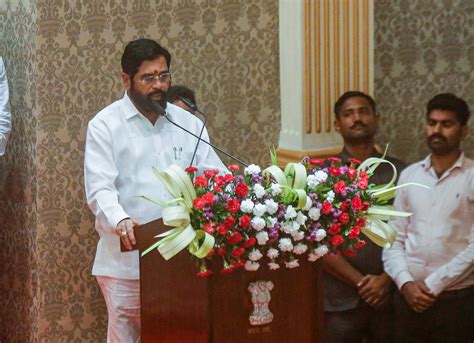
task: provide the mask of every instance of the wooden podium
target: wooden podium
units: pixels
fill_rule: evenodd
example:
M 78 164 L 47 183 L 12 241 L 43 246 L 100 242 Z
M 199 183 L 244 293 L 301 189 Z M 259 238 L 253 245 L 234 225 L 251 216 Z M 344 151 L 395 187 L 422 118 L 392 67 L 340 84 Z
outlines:
M 284 342 L 322 342 L 322 306 L 319 278 L 320 268 L 319 263 L 305 262 L 306 256 L 300 259 L 300 267 L 293 269 L 281 268 L 275 271 L 269 271 L 266 265 L 262 265 L 258 271 L 250 272 L 240 269 L 234 273 L 223 275 L 219 274 L 220 266 L 214 267 L 214 274 L 207 278 L 201 278 L 196 275 L 199 268 L 185 250 L 166 262 L 156 250 L 140 259 L 141 315 L 141 343 L 163 342 L 190 343 L 212 342 L 216 343 L 269 342 L 273 343 Z M 270 292 L 271 298 L 268 307 L 273 314 L 273 319 L 270 323 L 262 325 L 251 325 L 249 320 L 254 308 L 248 288 L 250 283 L 260 280 L 273 282 L 273 288 Z M 156 241 L 155 235 L 169 229 L 159 219 L 136 228 L 137 247 L 140 253 Z

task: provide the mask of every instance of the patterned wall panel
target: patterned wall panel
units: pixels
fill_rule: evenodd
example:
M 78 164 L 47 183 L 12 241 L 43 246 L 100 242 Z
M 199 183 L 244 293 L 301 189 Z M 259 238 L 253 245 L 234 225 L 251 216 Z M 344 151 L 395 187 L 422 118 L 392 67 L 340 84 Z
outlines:
M 380 130 L 380 142 L 391 142 L 391 153 L 412 163 L 424 157 L 428 152 L 424 138 L 425 110 L 427 102 L 435 95 L 442 92 L 451 92 L 467 100 L 472 112 L 474 107 L 474 2 L 470 0 L 451 0 L 437 1 L 415 0 L 376 0 L 375 5 L 375 96 L 382 118 Z M 471 133 L 464 142 L 464 149 L 470 157 L 474 157 L 474 121 L 471 117 L 469 126 Z
M 20 1 L 10 2 L 0 1 L 0 54 L 4 59 L 8 75 L 12 109 L 12 121 L 13 131 L 5 155 L 0 157 L 0 332 L 0 342 L 34 342 L 37 337 L 37 321 L 39 310 L 37 277 L 38 273 L 36 235 L 36 169 L 35 165 L 36 147 L 36 119 L 34 115 L 35 97 L 35 75 L 34 71 L 35 51 L 35 9 L 31 1 Z
M 37 105 L 14 103 L 15 111 L 33 109 L 33 119 L 24 114 L 16 120 L 30 124 L 18 138 L 34 140 L 18 144 L 18 150 L 30 146 L 36 152 L 30 156 L 37 187 L 33 195 L 37 209 L 34 226 L 36 233 L 30 240 L 37 264 L 38 292 L 32 299 L 36 301 L 37 323 L 20 323 L 19 315 L 5 325 L 5 332 L 28 326 L 37 328 L 38 342 L 99 342 L 105 337 L 105 307 L 98 287 L 90 274 L 97 240 L 92 217 L 85 203 L 83 188 L 83 151 L 87 121 L 99 110 L 123 94 L 120 78 L 120 58 L 127 41 L 140 37 L 150 37 L 167 46 L 173 55 L 172 70 L 175 83 L 187 85 L 196 90 L 200 107 L 209 115 L 209 131 L 215 143 L 249 161 L 260 163 L 268 159 L 268 146 L 276 145 L 279 129 L 278 2 L 253 0 L 239 1 L 202 0 L 110 1 L 88 0 L 78 1 L 32 0 L 35 16 L 26 19 L 36 35 L 29 39 L 37 44 L 30 61 L 23 61 L 35 77 L 21 79 L 22 85 L 32 85 Z M 10 8 L 10 25 L 23 18 Z M 31 276 L 22 272 L 18 281 L 28 281 Z M 11 31 L 13 39 L 18 39 L 19 33 Z M 12 265 L 16 267 L 25 264 L 19 260 Z M 26 305 L 28 301 L 11 295 Z M 9 224 L 9 231 L 17 228 Z

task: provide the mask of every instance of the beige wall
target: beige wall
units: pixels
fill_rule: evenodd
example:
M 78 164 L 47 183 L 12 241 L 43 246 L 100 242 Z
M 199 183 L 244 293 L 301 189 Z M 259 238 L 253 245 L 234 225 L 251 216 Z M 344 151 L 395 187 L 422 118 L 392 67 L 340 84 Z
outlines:
M 120 78 L 120 57 L 126 42 L 139 37 L 150 37 L 168 47 L 173 56 L 171 69 L 175 84 L 184 83 L 196 91 L 200 108 L 208 114 L 210 135 L 216 144 L 248 161 L 263 163 L 268 158 L 268 148 L 278 142 L 279 125 L 278 0 L 220 1 L 211 0 L 191 1 L 94 1 L 0 0 L 0 54 L 5 56 L 11 86 L 14 131 L 7 155 L 0 160 L 0 269 L 0 341 L 97 342 L 105 337 L 105 308 L 99 289 L 90 274 L 97 240 L 92 217 L 85 203 L 83 188 L 83 148 L 87 121 L 100 109 L 123 94 Z
M 381 142 L 391 142 L 390 152 L 408 162 L 413 162 L 422 158 L 428 153 L 423 133 L 426 103 L 435 95 L 444 92 L 451 92 L 467 101 L 474 112 L 474 2 L 470 0 L 450 0 L 440 1 L 376 0 L 375 5 L 375 96 L 382 118 L 379 137 Z M 474 121 L 472 117 L 469 125 L 471 133 L 465 141 L 463 146 L 469 157 L 474 158 Z

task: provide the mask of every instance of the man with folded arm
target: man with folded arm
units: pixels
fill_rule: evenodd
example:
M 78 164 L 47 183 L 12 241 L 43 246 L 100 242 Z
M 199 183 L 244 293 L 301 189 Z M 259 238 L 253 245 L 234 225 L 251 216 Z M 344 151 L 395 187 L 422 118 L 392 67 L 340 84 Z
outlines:
M 393 313 L 392 302 L 393 284 L 383 269 L 382 255 L 382 249 L 362 234 L 366 245 L 359 249 L 355 256 L 327 255 L 322 259 L 324 268 L 323 281 L 326 341 L 332 343 L 391 342 L 393 337 Z M 363 161 L 370 157 L 381 157 L 374 143 L 379 118 L 374 100 L 367 94 L 357 91 L 350 91 L 343 94 L 335 104 L 334 111 L 336 118 L 334 123 L 336 129 L 342 136 L 344 143 L 343 151 L 337 155 L 345 162 L 353 158 Z M 393 168 L 387 164 L 380 164 L 369 182 L 379 185 L 389 183 L 393 175 Z M 404 167 L 404 163 L 399 160 L 389 157 L 384 157 L 394 164 L 399 173 Z
M 395 296 L 396 330 L 397 342 L 443 342 L 470 343 L 474 342 L 474 161 L 466 157 L 460 148 L 460 144 L 467 134 L 467 124 L 470 112 L 466 102 L 452 94 L 437 94 L 427 105 L 425 133 L 428 146 L 431 152 L 425 159 L 410 166 L 401 173 L 399 184 L 414 183 L 422 184 L 429 187 L 408 186 L 398 190 L 395 202 L 397 210 L 411 212 L 412 216 L 405 218 L 397 218 L 394 222 L 398 232 L 397 239 L 391 248 L 384 251 L 383 258 L 386 271 L 396 283 L 401 292 Z
M 123 98 L 102 109 L 88 124 L 85 154 L 85 187 L 88 204 L 96 218 L 95 225 L 100 237 L 92 272 L 96 276 L 106 302 L 108 313 L 108 342 L 136 342 L 140 335 L 139 268 L 139 251 L 120 253 L 120 240 L 129 251 L 136 242 L 133 230 L 137 225 L 161 218 L 161 207 L 136 197 L 143 194 L 155 199 L 170 200 L 165 188 L 153 173 L 152 167 L 162 170 L 174 163 L 185 169 L 189 165 L 197 142 L 196 138 L 170 123 L 157 109 L 156 103 L 165 109 L 170 119 L 197 135 L 201 132 L 202 122 L 188 112 L 165 101 L 171 81 L 170 64 L 172 58 L 166 49 L 150 39 L 139 39 L 128 43 L 122 56 L 122 80 L 126 90 Z M 212 148 L 201 142 L 197 151 L 194 165 L 201 169 L 226 169 Z M 208 135 L 205 129 L 202 138 L 208 142 Z

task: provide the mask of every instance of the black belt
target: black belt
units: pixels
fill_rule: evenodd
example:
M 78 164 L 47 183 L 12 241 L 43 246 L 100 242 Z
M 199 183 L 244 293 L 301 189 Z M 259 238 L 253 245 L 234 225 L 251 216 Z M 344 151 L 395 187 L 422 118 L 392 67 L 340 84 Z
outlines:
M 466 288 L 457 290 L 445 291 L 444 291 L 438 295 L 438 299 L 441 300 L 450 300 L 462 298 L 469 296 L 474 295 L 474 286 L 473 286 Z

